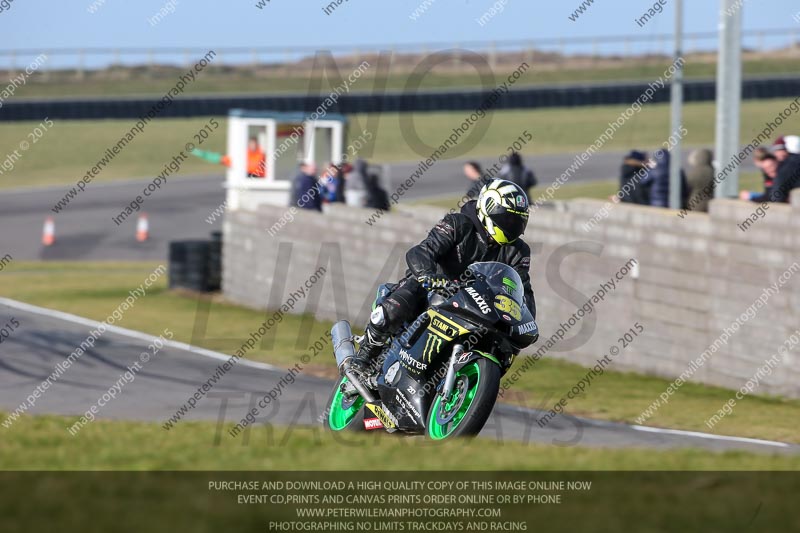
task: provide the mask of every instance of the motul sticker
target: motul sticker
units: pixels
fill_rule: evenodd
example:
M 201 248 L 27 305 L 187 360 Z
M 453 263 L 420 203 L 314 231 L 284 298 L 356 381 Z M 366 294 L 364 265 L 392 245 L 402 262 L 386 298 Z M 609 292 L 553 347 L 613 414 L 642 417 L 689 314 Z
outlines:
M 379 418 L 365 418 L 363 421 L 365 429 L 366 430 L 382 429 L 384 427 Z

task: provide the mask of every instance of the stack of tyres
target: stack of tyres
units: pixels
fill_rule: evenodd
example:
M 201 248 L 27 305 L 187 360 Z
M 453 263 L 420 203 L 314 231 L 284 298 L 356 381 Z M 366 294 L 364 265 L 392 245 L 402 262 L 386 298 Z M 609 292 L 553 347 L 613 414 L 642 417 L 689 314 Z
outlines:
M 169 260 L 169 285 L 170 289 L 181 288 L 199 292 L 209 292 L 208 270 L 211 242 L 195 240 L 193 241 L 179 241 L 170 243 Z
M 207 262 L 207 291 L 218 291 L 221 289 L 222 271 L 222 243 L 221 232 L 213 232 L 212 239 L 209 243 Z
M 184 286 L 185 282 L 187 264 L 186 255 L 186 248 L 183 242 L 169 242 L 169 252 L 168 285 L 170 289 L 180 288 Z

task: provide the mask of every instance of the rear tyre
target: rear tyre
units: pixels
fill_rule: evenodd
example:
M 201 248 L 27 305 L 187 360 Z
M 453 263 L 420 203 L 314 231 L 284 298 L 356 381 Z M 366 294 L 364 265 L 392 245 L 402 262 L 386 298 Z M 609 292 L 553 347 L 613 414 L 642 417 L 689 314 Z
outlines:
M 341 391 L 341 385 L 348 381 L 347 377 L 342 377 L 336 384 L 327 403 L 327 408 L 324 414 L 323 423 L 327 428 L 333 431 L 365 431 L 364 426 L 364 410 L 365 400 L 359 395 L 347 398 Z
M 426 433 L 432 440 L 441 440 L 459 436 L 464 437 L 475 436 L 480 432 L 490 415 L 497 398 L 502 372 L 498 365 L 484 358 L 469 363 L 456 372 L 454 388 L 450 398 L 446 399 L 437 394 L 429 412 Z

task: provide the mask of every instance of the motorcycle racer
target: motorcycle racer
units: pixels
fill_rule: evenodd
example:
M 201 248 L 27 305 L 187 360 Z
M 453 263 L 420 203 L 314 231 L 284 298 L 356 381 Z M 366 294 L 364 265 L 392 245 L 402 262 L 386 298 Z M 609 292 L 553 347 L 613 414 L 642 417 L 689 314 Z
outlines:
M 424 311 L 427 305 L 427 291 L 445 288 L 451 281 L 460 277 L 473 262 L 496 261 L 506 264 L 518 272 L 522 281 L 526 304 L 535 319 L 536 315 L 535 299 L 530 282 L 530 248 L 521 238 L 529 218 L 527 195 L 522 188 L 510 181 L 497 179 L 485 184 L 476 199 L 465 204 L 459 213 L 449 214 L 436 224 L 423 241 L 409 250 L 406 255 L 408 269 L 405 276 L 385 299 L 372 312 L 358 351 L 350 363 L 351 368 L 365 375 L 373 373 L 372 362 L 402 326 Z

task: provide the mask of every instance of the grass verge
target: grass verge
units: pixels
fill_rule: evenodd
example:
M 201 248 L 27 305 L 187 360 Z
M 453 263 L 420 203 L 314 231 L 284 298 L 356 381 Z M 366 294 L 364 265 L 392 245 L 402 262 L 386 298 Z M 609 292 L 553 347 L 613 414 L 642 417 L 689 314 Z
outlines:
M 525 150 L 527 155 L 582 152 L 606 130 L 608 123 L 617 119 L 627 106 L 600 106 L 579 108 L 496 111 L 479 122 L 446 154 L 446 158 L 498 157 L 525 129 L 534 137 Z M 108 146 L 132 126 L 132 122 L 124 120 L 59 121 L 34 145 L 1 177 L 0 188 L 74 183 L 86 174 L 103 154 Z M 366 128 L 374 133 L 374 149 L 358 154 L 376 162 L 419 161 L 429 157 L 436 146 L 440 146 L 465 119 L 465 112 L 415 113 L 402 115 L 410 122 L 400 124 L 401 114 L 352 115 L 346 146 Z M 160 119 L 153 122 L 112 161 L 93 181 L 100 182 L 157 175 L 209 119 Z M 603 148 L 610 150 L 628 150 L 634 147 L 646 149 L 660 146 L 669 136 L 669 106 L 665 104 L 647 105 L 626 123 Z M 687 103 L 684 111 L 686 134 L 684 141 L 689 146 L 709 145 L 714 137 L 715 103 Z M 741 139 L 748 142 L 785 106 L 785 100 L 743 101 L 741 120 Z M 24 140 L 38 123 L 18 122 L 0 127 L 0 146 L 14 147 Z M 182 165 L 178 175 L 222 173 L 223 168 L 192 157 Z M 200 147 L 214 151 L 225 151 L 226 119 L 219 117 L 221 127 Z M 800 115 L 793 115 L 784 121 L 781 132 L 800 131 Z M 551 181 L 557 176 L 539 176 L 542 180 Z M 616 166 L 607 172 L 611 176 L 619 170 Z
M 96 420 L 73 438 L 66 430 L 74 418 L 45 415 L 20 418 L 12 430 L 3 435 L 3 452 L 0 456 L 0 470 L 363 470 L 365 463 L 395 470 L 757 470 L 800 470 L 800 457 L 754 454 L 743 452 L 716 453 L 689 449 L 663 451 L 568 448 L 507 442 L 493 443 L 502 453 L 486 453 L 487 441 L 482 439 L 453 441 L 434 446 L 422 439 L 396 437 L 381 432 L 341 435 L 323 431 L 322 427 L 256 427 L 244 443 L 225 443 L 227 428 L 217 426 L 216 422 L 187 422 L 167 433 L 156 423 Z M 464 461 L 465 457 L 481 457 L 481 461 Z

